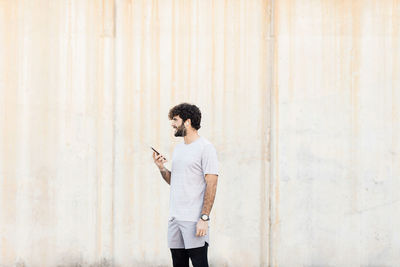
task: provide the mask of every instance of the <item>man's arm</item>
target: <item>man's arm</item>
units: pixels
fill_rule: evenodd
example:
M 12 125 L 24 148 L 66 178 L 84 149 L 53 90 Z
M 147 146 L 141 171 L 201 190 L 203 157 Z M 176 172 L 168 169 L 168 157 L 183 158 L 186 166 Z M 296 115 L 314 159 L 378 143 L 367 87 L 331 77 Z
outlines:
M 160 169 L 160 172 L 164 180 L 170 185 L 171 173 L 169 170 L 164 167 Z
M 206 182 L 206 189 L 204 197 L 203 206 L 201 214 L 205 214 L 209 215 L 214 202 L 216 191 L 218 176 L 219 175 L 211 174 L 206 174 L 205 178 Z M 205 236 L 208 230 L 208 221 L 204 221 L 200 218 L 196 226 L 196 236 Z
M 209 215 L 211 211 L 214 201 L 216 193 L 217 183 L 218 179 L 218 175 L 212 174 L 207 174 L 205 175 L 206 185 L 206 189 L 204 197 L 203 206 L 201 214 L 205 214 Z
M 156 152 L 153 152 L 153 158 L 154 162 L 157 166 L 158 167 L 163 178 L 168 184 L 170 184 L 171 174 L 171 172 L 167 169 L 164 167 L 164 163 L 168 161 L 160 154 L 156 154 Z

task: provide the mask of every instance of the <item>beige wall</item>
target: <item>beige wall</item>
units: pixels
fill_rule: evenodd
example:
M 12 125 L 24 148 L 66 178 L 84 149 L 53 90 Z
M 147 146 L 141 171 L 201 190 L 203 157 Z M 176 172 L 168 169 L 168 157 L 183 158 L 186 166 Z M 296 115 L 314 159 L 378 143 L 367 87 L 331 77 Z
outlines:
M 400 53 L 400 1 L 280 1 L 275 1 L 274 29 L 276 38 L 274 53 L 275 57 L 273 101 L 272 160 L 272 197 L 273 215 L 271 253 L 271 265 L 276 266 L 400 266 L 400 237 L 398 233 L 400 203 L 397 193 L 400 188 Z
M 396 234 L 400 222 L 397 192 L 400 187 L 400 68 L 400 2 L 396 0 L 355 1 L 261 0 L 213 1 L 209 0 L 107 1 L 12 1 L 2 0 L 0 8 L 0 266 L 172 266 L 166 241 L 169 189 L 152 162 L 149 145 L 155 146 L 170 158 L 175 144 L 181 140 L 173 137 L 167 114 L 170 107 L 184 101 L 196 103 L 204 113 L 200 133 L 214 143 L 218 151 L 221 170 L 215 203 L 211 215 L 209 261 L 212 266 L 395 266 L 400 265 L 400 239 Z
M 217 148 L 221 164 L 221 176 L 212 215 L 210 261 L 215 266 L 266 263 L 267 251 L 266 156 L 266 134 L 268 107 L 268 50 L 267 41 L 268 3 L 264 1 L 26 1 L 0 1 L 1 23 L 0 35 L 1 51 L 0 182 L 0 265 L 11 266 L 15 264 L 38 266 L 109 264 L 113 261 L 117 266 L 169 266 L 171 261 L 166 238 L 169 190 L 152 161 L 149 145 L 156 147 L 170 158 L 174 145 L 179 141 L 173 137 L 167 114 L 172 106 L 183 101 L 196 103 L 204 113 L 201 134 L 213 142 Z

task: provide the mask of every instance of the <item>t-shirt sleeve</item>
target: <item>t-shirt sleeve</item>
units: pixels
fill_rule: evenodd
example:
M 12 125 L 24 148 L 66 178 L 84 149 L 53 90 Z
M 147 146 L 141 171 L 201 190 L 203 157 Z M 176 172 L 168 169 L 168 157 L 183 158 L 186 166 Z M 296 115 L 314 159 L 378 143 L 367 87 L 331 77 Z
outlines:
M 217 153 L 215 147 L 211 144 L 207 144 L 204 148 L 202 155 L 202 167 L 204 175 L 209 174 L 213 174 L 218 175 L 218 164 Z

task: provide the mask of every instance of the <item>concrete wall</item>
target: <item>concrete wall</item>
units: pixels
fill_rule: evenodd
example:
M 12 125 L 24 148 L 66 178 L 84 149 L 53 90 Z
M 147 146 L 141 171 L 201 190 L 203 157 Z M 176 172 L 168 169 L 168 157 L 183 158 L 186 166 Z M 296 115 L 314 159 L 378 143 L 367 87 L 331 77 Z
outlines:
M 177 1 L 66 1 L 0 1 L 0 266 L 172 266 L 166 241 L 169 189 L 152 162 L 149 146 L 155 146 L 170 158 L 174 145 L 182 140 L 173 137 L 167 115 L 169 108 L 183 101 L 196 103 L 204 113 L 200 133 L 214 143 L 218 151 L 221 170 L 215 203 L 211 215 L 209 262 L 214 266 L 400 266 L 400 238 L 397 234 L 399 203 L 396 195 L 400 181 L 400 90 L 400 1 L 317 1 L 305 0 Z
M 218 150 L 221 166 L 221 175 L 216 200 L 212 211 L 210 261 L 215 266 L 257 264 L 266 261 L 267 247 L 266 156 L 266 123 L 259 118 L 268 118 L 268 80 L 266 35 L 268 16 L 268 3 L 261 1 L 42 1 L 0 1 L 1 80 L 0 95 L 1 106 L 0 127 L 0 266 L 45 266 L 93 266 L 114 264 L 118 266 L 171 266 L 171 260 L 166 237 L 168 213 L 169 189 L 152 161 L 150 145 L 156 147 L 170 158 L 175 144 L 181 140 L 174 138 L 167 114 L 172 106 L 183 101 L 196 103 L 204 113 L 200 133 L 214 143 Z
M 271 265 L 276 266 L 400 266 L 400 238 L 398 232 L 400 204 L 397 192 L 400 187 L 400 71 L 399 67 L 400 59 L 400 1 L 275 1 L 274 33 L 275 37 L 275 65 L 273 99 L 272 148 L 272 222 Z

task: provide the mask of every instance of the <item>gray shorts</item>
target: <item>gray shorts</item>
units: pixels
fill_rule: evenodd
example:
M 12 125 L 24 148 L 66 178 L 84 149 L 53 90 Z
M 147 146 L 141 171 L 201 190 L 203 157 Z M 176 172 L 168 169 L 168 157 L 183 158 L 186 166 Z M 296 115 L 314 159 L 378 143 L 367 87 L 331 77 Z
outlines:
M 206 236 L 196 236 L 196 228 L 197 222 L 185 221 L 179 221 L 172 217 L 168 222 L 168 248 L 183 248 L 187 249 L 201 247 L 205 246 L 205 242 L 209 243 L 209 225 L 208 230 Z

